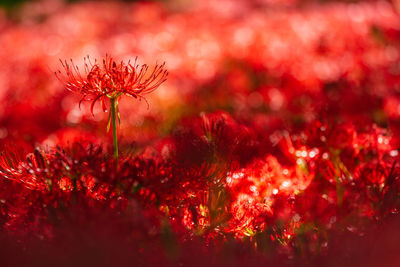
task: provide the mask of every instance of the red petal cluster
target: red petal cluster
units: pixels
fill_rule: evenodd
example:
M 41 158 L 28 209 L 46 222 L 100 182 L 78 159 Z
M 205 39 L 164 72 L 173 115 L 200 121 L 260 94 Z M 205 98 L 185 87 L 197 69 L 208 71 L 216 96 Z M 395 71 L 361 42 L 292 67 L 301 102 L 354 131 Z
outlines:
M 107 55 L 100 64 L 95 58 L 93 64 L 89 56 L 84 58 L 84 73 L 81 73 L 78 66 L 71 59 L 70 62 L 60 60 L 65 73 L 59 70 L 56 75 L 65 85 L 68 90 L 79 93 L 83 96 L 82 100 L 92 100 L 91 108 L 92 114 L 95 103 L 100 100 L 105 111 L 105 100 L 108 98 L 117 98 L 122 95 L 127 95 L 134 98 L 145 99 L 144 95 L 150 93 L 159 87 L 167 78 L 168 72 L 165 68 L 165 63 L 154 66 L 153 70 L 149 73 L 149 66 L 145 64 L 140 66 L 137 63 L 137 57 L 133 63 L 129 61 L 125 64 L 122 60 L 119 64 L 111 57 Z

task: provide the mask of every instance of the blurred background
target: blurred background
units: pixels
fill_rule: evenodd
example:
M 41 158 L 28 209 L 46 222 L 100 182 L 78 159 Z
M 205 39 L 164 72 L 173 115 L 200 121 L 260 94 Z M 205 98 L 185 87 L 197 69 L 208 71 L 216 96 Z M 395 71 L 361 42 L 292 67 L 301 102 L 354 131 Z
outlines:
M 184 117 L 195 116 L 203 112 L 225 111 L 241 122 L 256 129 L 270 133 L 280 129 L 296 131 L 316 121 L 347 122 L 367 125 L 376 124 L 397 132 L 400 115 L 399 60 L 400 21 L 396 9 L 396 2 L 382 1 L 220 0 L 116 1 L 71 1 L 57 0 L 25 1 L 21 0 L 7 1 L 1 0 L 0 8 L 0 143 L 16 142 L 28 147 L 60 145 L 82 137 L 99 143 L 109 138 L 105 132 L 107 116 L 97 105 L 93 116 L 89 110 L 90 102 L 78 107 L 80 96 L 66 91 L 53 73 L 62 67 L 58 59 L 72 59 L 79 66 L 86 55 L 100 60 L 108 53 L 118 60 L 127 60 L 138 56 L 140 62 L 152 65 L 165 61 L 170 74 L 168 81 L 149 97 L 150 110 L 145 103 L 125 97 L 121 101 L 121 141 L 130 144 L 134 141 L 138 149 L 170 135 Z

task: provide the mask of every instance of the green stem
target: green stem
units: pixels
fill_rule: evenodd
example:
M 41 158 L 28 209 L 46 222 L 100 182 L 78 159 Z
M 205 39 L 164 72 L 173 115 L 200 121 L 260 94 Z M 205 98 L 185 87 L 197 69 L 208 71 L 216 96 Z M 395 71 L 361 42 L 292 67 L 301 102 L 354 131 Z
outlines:
M 114 152 L 114 156 L 116 163 L 117 167 L 118 165 L 118 150 L 117 133 L 116 110 L 116 106 L 117 102 L 116 98 L 111 98 L 110 101 L 111 110 L 111 115 L 113 134 L 113 140 Z

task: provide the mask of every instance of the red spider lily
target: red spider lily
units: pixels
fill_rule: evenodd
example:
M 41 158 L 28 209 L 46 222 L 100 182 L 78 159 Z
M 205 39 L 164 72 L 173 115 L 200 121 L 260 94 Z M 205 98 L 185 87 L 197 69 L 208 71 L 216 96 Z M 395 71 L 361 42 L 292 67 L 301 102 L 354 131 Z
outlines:
M 144 99 L 144 95 L 152 92 L 160 86 L 167 79 L 168 73 L 165 69 L 165 63 L 154 67 L 150 74 L 148 72 L 149 66 L 145 64 L 138 66 L 136 57 L 133 65 L 129 60 L 127 64 L 123 62 L 118 63 L 107 55 L 100 65 L 96 59 L 92 62 L 89 56 L 84 58 L 84 64 L 85 76 L 80 72 L 79 68 L 71 59 L 70 62 L 60 60 L 60 61 L 66 73 L 62 73 L 59 69 L 55 74 L 65 85 L 68 90 L 82 94 L 81 102 L 84 100 L 92 100 L 91 111 L 93 114 L 93 107 L 98 100 L 101 100 L 103 109 L 106 112 L 105 98 L 118 98 L 124 94 L 135 98 Z
M 120 118 L 119 114 L 118 101 L 119 97 L 124 94 L 135 98 L 144 99 L 148 105 L 147 101 L 143 96 L 158 88 L 158 86 L 166 80 L 168 73 L 164 68 L 165 64 L 155 66 L 152 72 L 148 74 L 149 67 L 145 64 L 140 67 L 137 63 L 137 57 L 133 65 L 128 61 L 127 65 L 122 61 L 118 64 L 110 57 L 106 56 L 103 60 L 103 64 L 98 64 L 96 60 L 92 63 L 89 57 L 84 58 L 84 66 L 86 77 L 83 77 L 79 70 L 79 67 L 73 63 L 71 58 L 71 66 L 65 61 L 63 62 L 60 60 L 65 72 L 65 77 L 61 78 L 59 75 L 64 75 L 59 71 L 54 74 L 62 81 L 64 80 L 67 89 L 74 92 L 77 92 L 83 95 L 81 102 L 88 97 L 92 100 L 91 109 L 92 114 L 95 103 L 99 100 L 101 100 L 104 112 L 106 111 L 105 102 L 106 98 L 110 99 L 110 107 L 109 118 L 107 126 L 107 132 L 112 124 L 113 134 L 114 156 L 118 167 L 118 148 L 116 122 L 116 118 Z
M 9 179 L 14 180 L 25 185 L 28 188 L 38 190 L 45 190 L 49 188 L 49 180 L 46 179 L 46 159 L 38 150 L 34 150 L 36 152 L 27 154 L 25 161 L 21 160 L 19 155 L 17 151 L 13 151 L 3 152 L 0 157 L 0 176 Z

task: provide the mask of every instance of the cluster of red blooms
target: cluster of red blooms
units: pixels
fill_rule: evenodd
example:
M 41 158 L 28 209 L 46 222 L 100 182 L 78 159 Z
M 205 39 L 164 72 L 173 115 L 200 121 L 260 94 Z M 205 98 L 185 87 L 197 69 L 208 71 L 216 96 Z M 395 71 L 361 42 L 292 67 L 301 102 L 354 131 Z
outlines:
M 20 10 L 19 23 L 0 16 L 0 98 L 3 104 L 0 110 L 0 143 L 3 152 L 0 157 L 0 255 L 11 264 L 83 265 L 87 263 L 101 265 L 187 265 L 195 262 L 217 266 L 293 264 L 331 266 L 372 264 L 393 266 L 400 262 L 396 242 L 400 237 L 400 138 L 400 19 L 390 2 L 313 4 L 287 9 L 268 1 L 239 1 L 225 0 L 218 4 L 210 0 L 186 5 L 172 1 L 169 5 L 115 2 L 79 3 L 64 6 L 60 1 L 29 3 Z M 140 99 L 145 95 L 152 108 L 121 98 L 120 156 L 116 167 L 111 148 L 112 142 L 103 131 L 107 116 L 95 102 L 107 99 L 127 95 Z M 107 55 L 103 63 L 84 59 L 82 73 L 77 66 L 82 54 L 99 58 L 107 53 L 123 60 L 116 62 Z M 152 68 L 137 62 L 124 64 L 136 55 L 150 62 L 167 62 Z M 82 95 L 68 93 L 50 69 L 61 69 L 56 74 L 66 88 Z M 64 61 L 59 66 L 56 58 L 71 58 L 76 64 Z M 166 67 L 171 75 L 166 82 Z

